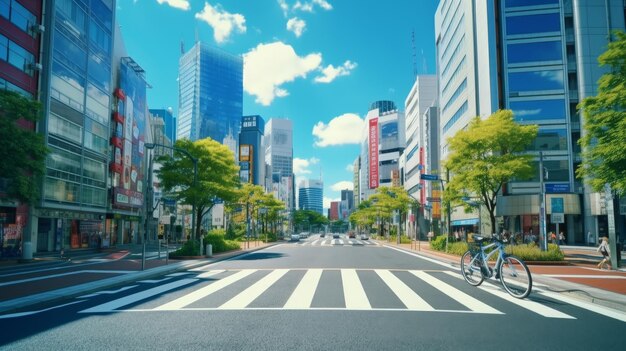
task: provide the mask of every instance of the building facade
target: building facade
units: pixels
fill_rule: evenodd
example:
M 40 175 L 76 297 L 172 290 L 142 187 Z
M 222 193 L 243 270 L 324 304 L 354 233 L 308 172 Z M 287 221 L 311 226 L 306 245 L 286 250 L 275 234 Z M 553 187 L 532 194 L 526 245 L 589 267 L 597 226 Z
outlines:
M 248 182 L 265 187 L 265 168 L 263 140 L 263 135 L 265 128 L 265 123 L 262 117 L 257 114 L 252 116 L 243 116 L 241 120 L 241 131 L 239 135 L 239 154 L 240 178 L 242 182 Z
M 268 190 L 274 192 L 280 200 L 284 202 L 287 210 L 291 211 L 295 209 L 295 199 L 293 167 L 293 123 L 290 119 L 271 118 L 265 126 L 265 162 L 268 166 L 268 171 L 266 174 Z
M 333 201 L 330 203 L 330 207 L 328 211 L 328 216 L 329 220 L 334 221 L 336 221 L 340 219 L 340 214 L 341 202 L 337 201 Z
M 209 137 L 221 143 L 230 132 L 235 137 L 239 134 L 243 107 L 243 60 L 241 56 L 230 54 L 220 49 L 198 42 L 187 52 L 182 55 L 179 61 L 179 108 L 178 113 L 176 139 L 188 138 L 193 141 Z
M 16 92 L 29 99 L 39 99 L 39 85 L 40 73 L 43 66 L 40 55 L 40 48 L 45 30 L 45 25 L 42 17 L 43 1 L 30 1 L 21 3 L 15 0 L 4 0 L 0 6 L 0 90 L 8 90 Z M 31 240 L 34 223 L 31 219 L 28 206 L 6 196 L 6 183 L 0 176 L 0 257 L 10 257 L 20 255 L 20 247 L 22 242 Z M 36 127 L 35 123 L 20 120 L 19 127 L 36 132 Z M 27 227 L 30 222 L 32 227 Z
M 338 215 L 339 219 L 347 220 L 351 213 L 355 211 L 354 204 L 354 191 L 352 190 L 345 189 L 341 191 L 341 198 L 339 211 Z
M 299 202 L 298 206 L 300 210 L 311 210 L 319 213 L 323 215 L 323 183 L 321 180 L 311 179 L 305 179 L 300 181 L 299 186 L 299 196 L 298 200 Z
M 164 136 L 168 138 L 172 145 L 176 142 L 176 137 L 177 119 L 173 114 L 172 107 L 167 109 L 149 109 L 149 113 L 154 116 L 162 119 L 164 124 L 164 128 L 163 132 Z

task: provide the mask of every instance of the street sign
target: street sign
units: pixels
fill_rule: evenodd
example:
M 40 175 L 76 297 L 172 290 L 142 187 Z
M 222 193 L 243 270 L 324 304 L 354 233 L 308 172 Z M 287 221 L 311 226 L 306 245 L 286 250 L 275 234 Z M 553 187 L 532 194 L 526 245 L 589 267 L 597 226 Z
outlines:
M 421 180 L 426 180 L 435 181 L 439 180 L 439 176 L 437 175 L 425 174 L 421 174 L 420 177 Z
M 165 206 L 175 206 L 176 204 L 176 200 L 174 199 L 166 198 L 162 198 L 162 200 Z
M 545 184 L 545 192 L 548 193 L 568 193 L 570 192 L 570 188 L 569 183 L 559 183 L 555 184 Z
M 432 202 L 441 202 L 441 198 L 433 197 L 427 197 L 427 201 Z
M 552 198 L 551 199 L 551 212 L 552 214 L 557 213 L 564 213 L 564 203 L 563 198 L 559 197 L 554 197 Z
M 551 216 L 551 222 L 554 223 L 564 223 L 564 214 L 562 213 L 552 213 Z

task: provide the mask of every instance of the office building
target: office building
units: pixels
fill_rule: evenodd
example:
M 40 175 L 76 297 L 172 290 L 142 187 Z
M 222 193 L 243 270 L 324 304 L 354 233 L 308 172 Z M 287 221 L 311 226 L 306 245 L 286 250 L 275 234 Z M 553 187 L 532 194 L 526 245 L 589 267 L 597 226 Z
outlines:
M 336 221 L 340 219 L 340 214 L 341 202 L 337 201 L 333 201 L 330 203 L 330 207 L 328 211 L 328 216 L 329 220 L 334 221 Z
M 265 128 L 265 123 L 262 117 L 257 114 L 252 116 L 243 116 L 241 120 L 241 131 L 239 135 L 239 154 L 240 176 L 241 181 L 251 183 L 265 187 L 265 168 L 263 140 L 263 135 Z
M 285 203 L 286 209 L 290 211 L 295 209 L 295 195 L 294 186 L 295 178 L 293 174 L 293 124 L 291 120 L 279 118 L 271 118 L 265 126 L 265 135 L 264 139 L 265 147 L 265 162 L 268 166 L 268 171 L 266 174 L 268 188 L 273 191 L 277 190 L 278 198 Z
M 299 192 L 298 203 L 299 210 L 311 210 L 319 213 L 323 215 L 323 183 L 321 180 L 311 179 L 305 179 L 300 181 L 298 190 Z
M 193 141 L 209 137 L 221 144 L 230 132 L 236 138 L 240 130 L 243 102 L 243 60 L 241 56 L 230 54 L 218 48 L 197 42 L 189 51 L 182 55 L 179 61 L 179 106 L 177 124 L 176 139 L 188 138 Z
M 173 115 L 172 107 L 167 109 L 149 109 L 149 113 L 154 116 L 162 119 L 164 124 L 163 135 L 168 138 L 168 139 L 173 145 L 176 141 L 176 135 L 177 119 Z
M 338 216 L 340 219 L 347 220 L 350 214 L 355 210 L 354 205 L 354 191 L 352 190 L 345 189 L 341 191 L 341 195 L 340 208 Z

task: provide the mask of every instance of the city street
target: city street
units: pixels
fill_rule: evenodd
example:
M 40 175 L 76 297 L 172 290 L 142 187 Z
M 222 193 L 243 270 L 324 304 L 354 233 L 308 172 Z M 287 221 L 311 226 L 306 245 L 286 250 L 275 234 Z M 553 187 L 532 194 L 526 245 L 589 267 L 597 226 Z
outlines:
M 342 238 L 320 238 L 316 235 L 298 242 L 287 242 L 222 261 L 102 290 L 74 298 L 36 306 L 0 316 L 0 328 L 11 331 L 0 336 L 0 344 L 3 349 L 149 349 L 260 350 L 386 350 L 546 349 L 555 350 L 621 349 L 626 314 L 550 292 L 536 284 L 529 298 L 522 300 L 511 298 L 497 282 L 486 282 L 478 288 L 468 285 L 453 266 L 376 242 Z

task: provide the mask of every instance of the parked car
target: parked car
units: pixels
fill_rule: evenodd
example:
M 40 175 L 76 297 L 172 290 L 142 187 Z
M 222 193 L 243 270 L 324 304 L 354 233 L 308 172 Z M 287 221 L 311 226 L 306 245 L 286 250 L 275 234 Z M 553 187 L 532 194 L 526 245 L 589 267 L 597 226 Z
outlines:
M 369 237 L 365 234 L 361 234 L 360 239 L 363 240 L 369 240 Z
M 325 237 L 325 233 L 322 232 L 320 235 L 320 238 L 324 238 Z
M 299 241 L 300 239 L 300 235 L 298 234 L 291 234 L 290 240 L 293 241 Z
M 338 238 L 340 237 L 339 233 L 333 233 L 333 238 L 337 239 Z
M 349 232 L 348 237 L 351 238 L 356 238 L 356 236 L 354 232 Z

